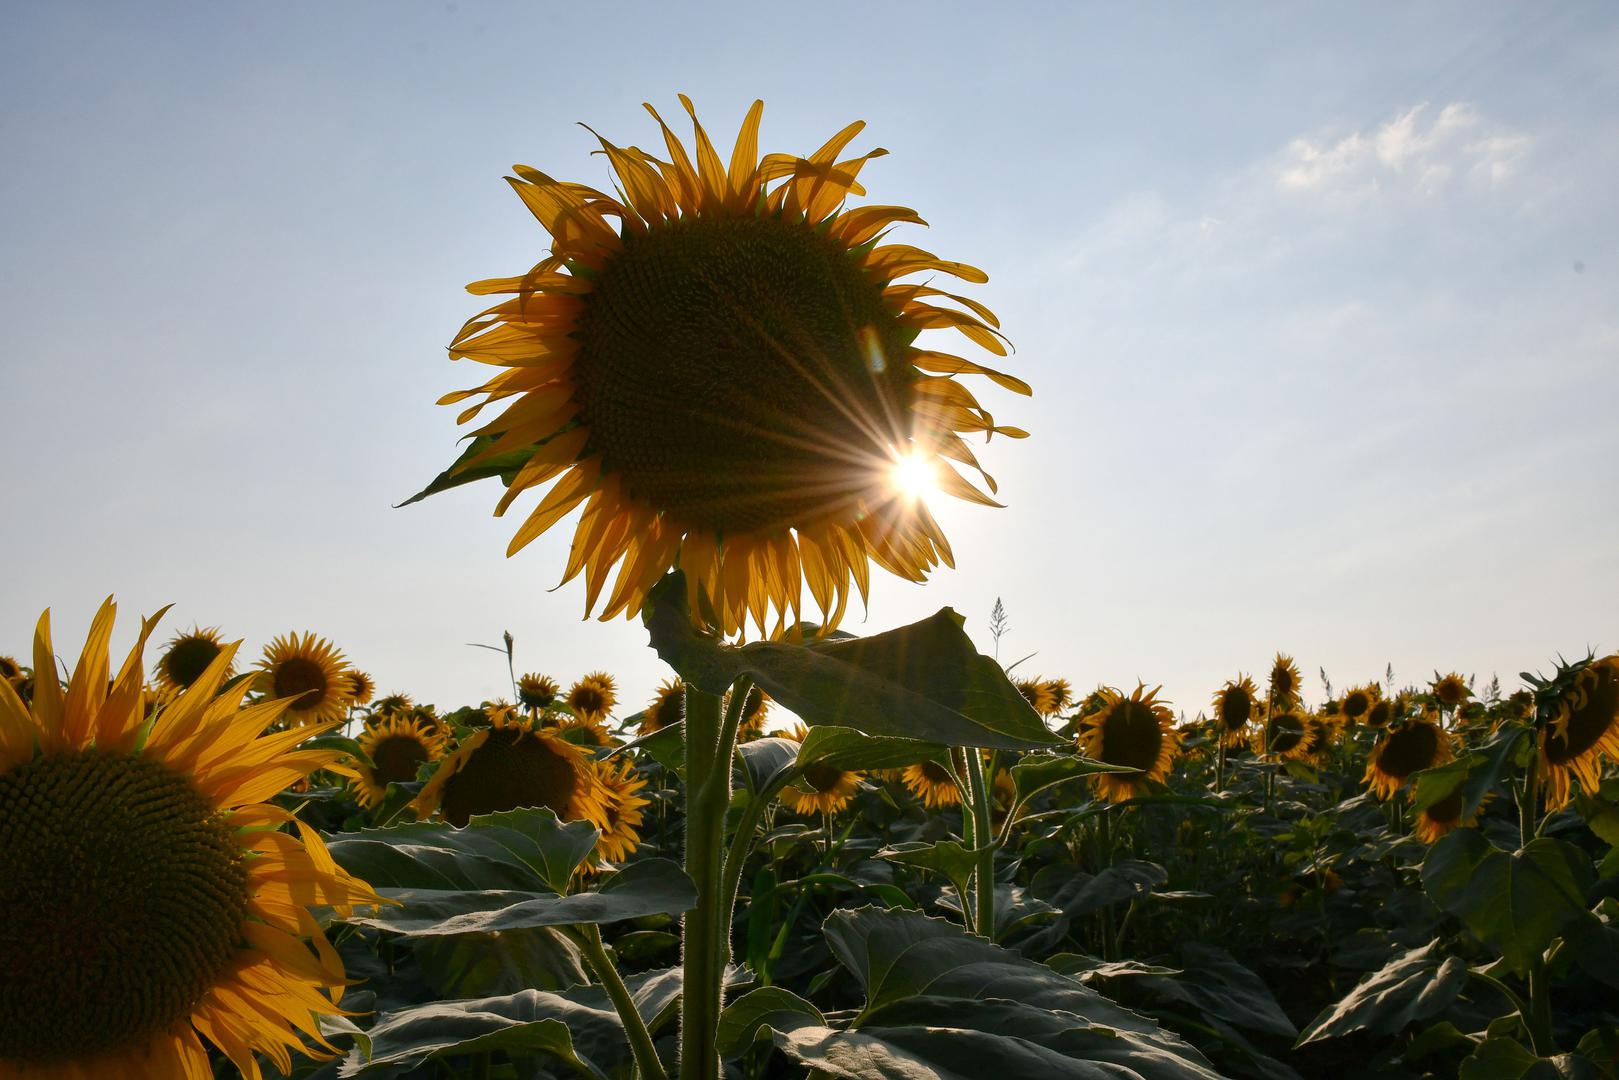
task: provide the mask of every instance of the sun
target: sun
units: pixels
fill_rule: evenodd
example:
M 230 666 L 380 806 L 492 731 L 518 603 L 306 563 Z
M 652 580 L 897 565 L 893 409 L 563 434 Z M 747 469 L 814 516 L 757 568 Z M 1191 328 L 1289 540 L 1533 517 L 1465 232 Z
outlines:
M 926 457 L 916 453 L 899 458 L 893 465 L 890 472 L 890 482 L 897 493 L 910 501 L 926 501 L 940 491 L 936 465 Z

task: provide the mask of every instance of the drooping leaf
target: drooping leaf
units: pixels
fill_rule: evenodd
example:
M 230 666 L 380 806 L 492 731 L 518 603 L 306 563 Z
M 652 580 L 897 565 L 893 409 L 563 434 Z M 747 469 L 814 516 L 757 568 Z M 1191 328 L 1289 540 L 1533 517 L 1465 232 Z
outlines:
M 413 941 L 413 953 L 423 972 L 442 998 L 473 998 L 512 994 L 525 988 L 558 991 L 590 982 L 577 946 L 565 936 L 545 927 L 492 934 L 468 934 L 449 937 L 422 937 Z
M 1143 899 L 1168 880 L 1167 872 L 1160 865 L 1140 860 L 1122 860 L 1094 875 L 1078 870 L 1054 866 L 1036 878 L 1034 892 L 1071 919 L 1127 901 Z
M 1444 1012 L 1459 995 L 1468 978 L 1466 965 L 1458 957 L 1445 958 L 1437 939 L 1427 945 L 1402 954 L 1365 978 L 1344 998 L 1323 1010 L 1300 1035 L 1298 1046 L 1361 1032 L 1384 1036 L 1395 1035 L 1417 1021 L 1430 1019 Z
M 1194 942 L 1183 946 L 1184 971 L 1176 977 L 1150 977 L 1136 982 L 1158 1000 L 1189 1008 L 1193 1013 L 1218 1018 L 1238 1028 L 1293 1041 L 1298 1037 L 1298 1032 L 1263 981 L 1252 971 L 1238 962 L 1225 949 Z
M 813 1005 L 784 988 L 769 986 L 749 991 L 725 1007 L 718 1024 L 716 1046 L 723 1060 L 736 1060 L 753 1045 L 762 1029 L 793 1030 L 806 1024 L 824 1028 L 827 1022 L 821 1012 Z
M 374 886 L 409 889 L 565 891 L 575 870 L 595 846 L 598 831 L 587 821 L 559 822 L 551 809 L 529 808 L 473 817 L 463 829 L 441 822 L 419 822 L 330 836 L 327 844 L 336 862 Z
M 1127 767 L 1111 765 L 1076 754 L 1038 754 L 1024 758 L 1010 769 L 1017 798 L 1022 802 L 1041 791 L 1075 779 L 1100 773 L 1130 772 L 1135 771 Z
M 339 1069 L 342 1077 L 394 1078 L 435 1061 L 499 1051 L 519 1058 L 548 1053 L 571 1067 L 576 1073 L 600 1080 L 607 1080 L 608 1073 L 575 1045 L 569 1023 L 560 1017 L 576 1012 L 578 1008 L 557 995 L 541 991 L 527 990 L 506 997 L 436 1002 L 384 1015 L 364 1036 L 356 1036 L 357 1045 Z
M 1427 893 L 1440 908 L 1462 919 L 1476 936 L 1499 951 L 1511 971 L 1523 975 L 1568 922 L 1586 914 L 1584 895 L 1591 882 L 1590 860 L 1578 849 L 1554 838 L 1537 838 L 1515 853 L 1496 848 L 1476 829 L 1457 829 L 1432 846 L 1422 867 L 1422 882 Z
M 879 851 L 877 857 L 906 865 L 915 866 L 941 875 L 960 891 L 964 891 L 973 874 L 976 864 L 976 855 L 956 840 L 944 840 L 934 844 L 907 843 L 890 846 Z
M 818 640 L 805 644 L 763 641 L 728 647 L 692 628 L 682 572 L 668 574 L 652 591 L 642 616 L 655 651 L 691 685 L 718 695 L 743 675 L 750 675 L 757 684 L 810 725 L 831 724 L 852 727 L 872 735 L 901 737 L 948 744 L 1030 750 L 1059 743 L 993 660 L 978 653 L 962 629 L 962 619 L 949 608 L 922 622 L 867 638 Z
M 508 890 L 449 890 L 384 888 L 378 891 L 399 905 L 358 911 L 343 921 L 412 937 L 433 937 L 469 933 L 490 934 L 541 927 L 608 923 L 658 914 L 682 914 L 696 905 L 696 890 L 689 877 L 671 859 L 651 858 L 633 862 L 605 880 L 598 889 L 566 895 Z
M 781 737 L 766 737 L 743 743 L 737 748 L 741 760 L 744 781 L 750 793 L 758 795 L 785 781 L 793 769 L 799 753 L 799 744 L 793 740 Z

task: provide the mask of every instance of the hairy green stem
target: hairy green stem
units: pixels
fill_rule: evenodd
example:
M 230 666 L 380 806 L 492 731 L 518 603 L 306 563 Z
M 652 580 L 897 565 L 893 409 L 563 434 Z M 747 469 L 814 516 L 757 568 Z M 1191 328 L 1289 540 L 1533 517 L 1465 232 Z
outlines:
M 1526 846 L 1536 835 L 1536 823 L 1538 810 L 1540 781 L 1540 762 L 1538 751 L 1531 758 L 1529 767 L 1519 799 L 1520 839 L 1520 847 Z
M 1536 1054 L 1542 1057 L 1554 1057 L 1558 1052 L 1554 1036 L 1549 987 L 1549 977 L 1543 957 L 1537 957 L 1532 963 L 1528 976 L 1529 1000 L 1529 1014 L 1526 1019 L 1532 1045 Z
M 734 910 L 740 886 L 740 880 L 747 860 L 752 850 L 759 823 L 780 785 L 773 785 L 768 789 L 754 793 L 745 807 L 728 849 L 723 866 L 720 909 L 729 912 Z
M 971 796 L 975 855 L 974 883 L 975 895 L 973 927 L 977 933 L 993 942 L 995 937 L 995 898 L 994 861 L 996 849 L 983 756 L 977 749 L 968 746 L 963 752 L 967 760 L 967 778 Z M 962 897 L 964 911 L 967 898 Z
M 723 975 L 721 951 L 725 947 L 719 932 L 720 860 L 731 773 L 729 755 L 720 757 L 721 699 L 687 684 L 685 725 L 687 785 L 685 870 L 697 888 L 697 903 L 684 919 L 680 1047 L 680 1080 L 716 1080 L 721 1066 L 714 1045 Z
M 575 928 L 573 938 L 580 946 L 587 965 L 606 991 L 624 1026 L 642 1080 L 666 1080 L 666 1074 L 656 1052 L 652 1038 L 627 988 L 603 944 L 599 928 L 593 924 L 582 924 Z

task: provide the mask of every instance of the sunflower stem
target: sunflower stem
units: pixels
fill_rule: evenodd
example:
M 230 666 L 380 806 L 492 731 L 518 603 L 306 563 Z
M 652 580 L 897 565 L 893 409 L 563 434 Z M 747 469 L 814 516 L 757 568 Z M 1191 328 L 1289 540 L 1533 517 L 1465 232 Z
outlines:
M 740 886 L 740 880 L 747 860 L 751 854 L 760 821 L 780 785 L 755 793 L 745 807 L 729 846 L 723 866 L 720 909 L 729 913 L 734 910 Z
M 1214 783 L 1214 790 L 1217 794 L 1222 791 L 1226 758 L 1226 747 L 1223 731 L 1218 738 L 1216 764 Z
M 964 752 L 967 759 L 967 776 L 972 799 L 973 843 L 976 850 L 974 875 L 975 895 L 973 925 L 977 933 L 993 942 L 995 938 L 994 906 L 995 902 L 994 860 L 997 846 L 992 823 L 983 757 L 977 749 L 969 747 Z
M 580 924 L 572 936 L 580 945 L 586 963 L 606 991 L 625 1028 L 642 1080 L 666 1080 L 666 1074 L 656 1052 L 654 1043 L 633 999 L 604 946 L 598 925 Z
M 1538 754 L 1532 756 L 1519 799 L 1520 847 L 1526 846 L 1534 837 L 1537 831 L 1537 807 L 1539 800 L 1540 774 L 1540 763 Z
M 721 854 L 731 775 L 729 753 L 720 754 L 721 698 L 688 685 L 686 695 L 686 762 L 687 766 L 686 871 L 696 887 L 697 903 L 685 918 L 683 934 L 683 985 L 681 1005 L 680 1080 L 716 1080 L 720 1069 L 715 1043 L 724 967 L 723 955 L 729 952 L 728 934 L 720 934 Z M 740 698 L 732 704 L 740 711 Z
M 1558 1052 L 1553 1032 L 1548 973 L 1543 957 L 1536 957 L 1532 963 L 1528 975 L 1529 1003 L 1529 1015 L 1525 1018 L 1533 1049 L 1540 1057 L 1554 1057 Z

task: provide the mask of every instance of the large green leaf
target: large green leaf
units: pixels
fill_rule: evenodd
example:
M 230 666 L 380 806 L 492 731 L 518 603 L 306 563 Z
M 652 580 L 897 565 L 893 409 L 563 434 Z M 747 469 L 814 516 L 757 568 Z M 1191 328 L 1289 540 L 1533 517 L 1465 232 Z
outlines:
M 798 754 L 798 764 L 803 767 L 820 763 L 847 770 L 868 770 L 889 769 L 928 762 L 950 764 L 949 749 L 937 743 L 908 738 L 869 735 L 856 729 L 832 725 L 811 727 Z
M 1156 999 L 1208 1017 L 1216 1017 L 1236 1027 L 1292 1041 L 1298 1037 L 1298 1031 L 1262 980 L 1223 949 L 1199 943 L 1190 943 L 1182 948 L 1184 970 L 1175 977 L 1147 977 L 1136 980 L 1135 985 L 1142 987 Z
M 1167 872 L 1159 865 L 1141 860 L 1126 859 L 1118 862 L 1093 875 L 1076 869 L 1058 866 L 1048 867 L 1037 876 L 1033 886 L 1035 894 L 1072 918 L 1132 900 L 1144 899 L 1168 879 Z
M 1476 829 L 1459 829 L 1441 839 L 1429 852 L 1422 869 L 1422 881 L 1429 896 L 1442 909 L 1462 919 L 1476 936 L 1498 950 L 1511 970 L 1523 975 L 1568 922 L 1586 914 L 1584 895 L 1591 882 L 1590 861 L 1578 848 L 1551 838 L 1537 838 L 1515 853 L 1496 848 Z
M 473 817 L 464 829 L 441 822 L 420 822 L 329 836 L 328 846 L 337 863 L 376 887 L 443 890 L 481 890 L 492 889 L 565 892 L 572 874 L 594 847 L 598 832 L 588 821 L 560 822 L 549 808 L 530 808 Z
M 976 867 L 976 854 L 956 840 L 944 840 L 934 844 L 906 843 L 891 846 L 878 851 L 877 857 L 931 871 L 942 876 L 963 893 Z
M 1069 977 L 966 932 L 956 924 L 908 910 L 869 908 L 835 910 L 826 920 L 822 930 L 833 953 L 858 979 L 866 991 L 866 1006 L 854 1026 L 883 1009 L 920 994 L 971 1001 L 994 999 L 1022 1002 L 1034 1008 L 1063 1011 L 1087 1023 L 1144 1035 L 1175 1054 L 1201 1061 L 1195 1051 L 1149 1019 L 1132 1012 Z
M 716 1039 L 717 1048 L 724 1060 L 734 1060 L 750 1048 L 763 1030 L 772 1029 L 790 1031 L 807 1024 L 825 1028 L 825 1016 L 812 1004 L 782 987 L 766 986 L 748 992 L 726 1006 L 719 1021 Z
M 442 998 L 475 998 L 514 993 L 523 989 L 562 990 L 589 982 L 578 947 L 564 935 L 546 927 L 491 934 L 466 934 L 449 937 L 421 937 L 412 942 L 413 954 L 424 975 Z
M 575 1045 L 569 1023 L 560 1017 L 582 1009 L 556 994 L 530 989 L 506 997 L 437 1002 L 383 1015 L 369 1031 L 355 1036 L 356 1046 L 344 1062 L 340 1074 L 345 1077 L 395 1077 L 436 1061 L 498 1051 L 520 1058 L 542 1053 L 559 1058 L 580 1075 L 606 1080 L 608 1073 Z M 598 1016 L 598 1023 L 607 1024 L 606 1016 Z
M 766 737 L 743 743 L 737 748 L 741 760 L 743 779 L 750 793 L 759 795 L 784 782 L 792 771 L 798 756 L 799 745 L 796 741 L 782 737 Z
M 1458 957 L 1445 958 L 1438 940 L 1398 956 L 1376 972 L 1366 977 L 1344 998 L 1323 1010 L 1300 1035 L 1298 1046 L 1361 1032 L 1381 1036 L 1396 1035 L 1412 1024 L 1441 1014 L 1456 1000 L 1468 978 L 1466 965 Z
M 655 651 L 693 686 L 718 695 L 745 674 L 810 725 L 831 724 L 852 727 L 872 735 L 901 737 L 948 744 L 1030 750 L 1058 743 L 995 661 L 978 653 L 962 629 L 963 619 L 948 608 L 918 623 L 867 638 L 818 640 L 806 644 L 762 641 L 731 648 L 693 629 L 683 574 L 675 570 L 654 587 L 642 615 Z
M 652 858 L 633 862 L 605 880 L 598 890 L 563 895 L 509 890 L 450 890 L 381 888 L 380 893 L 398 904 L 355 913 L 343 921 L 412 937 L 434 937 L 469 933 L 488 934 L 555 926 L 608 923 L 657 914 L 682 914 L 696 905 L 696 887 L 678 865 L 668 859 Z

